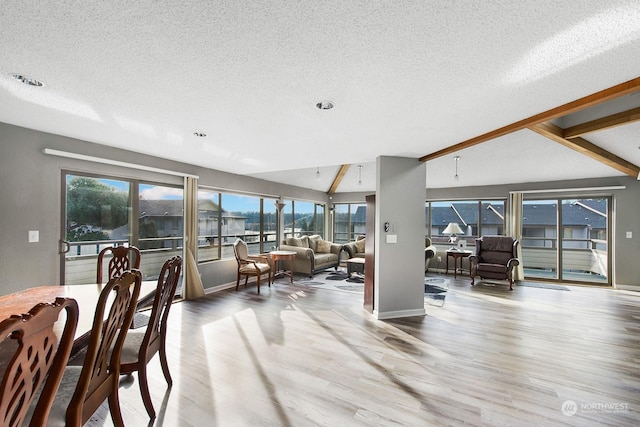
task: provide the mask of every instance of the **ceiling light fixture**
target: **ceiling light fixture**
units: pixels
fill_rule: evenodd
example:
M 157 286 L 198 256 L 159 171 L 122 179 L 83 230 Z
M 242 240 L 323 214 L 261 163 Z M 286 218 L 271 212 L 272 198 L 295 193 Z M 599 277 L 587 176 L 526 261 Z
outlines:
M 320 180 L 320 174 L 319 167 L 317 167 L 317 170 L 315 174 L 315 180 L 318 181 Z
M 454 179 L 457 180 L 459 179 L 458 170 L 458 163 L 460 159 L 460 156 L 456 156 L 454 157 L 455 163 L 455 172 Z
M 193 134 L 194 136 L 202 138 L 206 137 L 207 135 L 206 133 L 198 131 L 194 131 Z
M 358 165 L 358 184 L 359 186 L 362 185 L 362 170 L 363 166 L 362 165 Z
M 40 87 L 44 86 L 44 83 L 38 80 L 19 74 L 11 74 L 11 77 L 27 85 L 31 86 Z
M 321 110 L 329 110 L 333 108 L 334 108 L 335 104 L 332 101 L 328 100 L 323 100 L 317 103 L 316 102 L 316 107 Z

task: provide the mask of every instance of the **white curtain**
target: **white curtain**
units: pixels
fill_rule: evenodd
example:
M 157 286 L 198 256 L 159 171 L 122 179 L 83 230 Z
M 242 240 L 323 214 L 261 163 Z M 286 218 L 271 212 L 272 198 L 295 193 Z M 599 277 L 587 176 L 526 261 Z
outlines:
M 185 233 L 186 237 L 185 244 L 185 253 L 186 261 L 184 264 L 184 298 L 188 300 L 198 298 L 204 295 L 204 289 L 198 269 L 195 254 L 197 253 L 198 239 L 198 218 L 197 220 L 198 187 L 197 178 L 186 177 L 186 186 Z
M 522 232 L 523 210 L 522 206 L 523 200 L 523 192 L 510 192 L 509 195 L 507 217 L 507 230 L 506 234 L 520 241 L 517 250 L 517 254 L 520 264 L 515 268 L 513 276 L 514 280 L 523 280 L 524 276 L 522 250 Z

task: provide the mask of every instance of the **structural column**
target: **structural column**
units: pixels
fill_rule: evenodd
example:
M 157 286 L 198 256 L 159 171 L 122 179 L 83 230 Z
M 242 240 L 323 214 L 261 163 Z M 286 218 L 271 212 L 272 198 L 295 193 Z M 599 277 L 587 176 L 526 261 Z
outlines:
M 382 156 L 377 158 L 376 165 L 375 267 L 374 309 L 373 314 L 380 319 L 425 315 L 424 300 L 424 235 L 426 219 L 425 210 L 426 164 L 414 158 L 406 158 Z

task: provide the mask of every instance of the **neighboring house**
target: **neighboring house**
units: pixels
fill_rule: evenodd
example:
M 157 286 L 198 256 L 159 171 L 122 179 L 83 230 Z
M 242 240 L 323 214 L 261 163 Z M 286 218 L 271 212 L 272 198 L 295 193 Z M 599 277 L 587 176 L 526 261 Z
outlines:
M 145 225 L 149 226 L 146 230 L 153 232 L 140 233 L 141 237 L 153 238 L 182 237 L 184 228 L 183 200 L 168 200 L 139 200 L 140 215 L 139 220 L 139 226 L 141 230 Z M 203 200 L 198 202 L 198 227 L 199 245 L 205 245 L 213 243 L 218 236 L 218 218 L 219 206 L 211 200 Z M 245 228 L 246 217 L 230 213 L 222 209 L 222 221 L 221 234 L 225 243 L 231 241 L 237 236 L 246 235 Z M 120 239 L 128 239 L 129 233 L 127 224 L 112 231 L 111 238 L 115 240 Z M 172 247 L 168 244 L 162 247 Z
M 487 202 L 482 204 L 481 219 L 481 233 L 478 233 L 478 223 L 477 204 L 459 203 L 453 203 L 449 206 L 432 207 L 431 234 L 438 237 L 450 222 L 457 222 L 462 229 L 466 231 L 465 235 L 472 236 L 498 234 L 504 234 L 504 204 L 492 204 Z M 607 216 L 606 211 L 606 202 L 602 200 L 579 200 L 571 204 L 562 204 L 563 239 L 565 239 L 564 247 L 590 249 L 587 242 L 592 239 L 606 239 Z M 551 247 L 552 240 L 557 238 L 557 205 L 544 203 L 536 204 L 527 203 L 523 207 L 523 246 L 533 247 L 538 246 Z M 526 239 L 528 237 L 536 239 Z
M 458 223 L 467 236 L 478 236 L 478 203 L 452 203 L 448 206 L 436 206 L 432 207 L 431 216 L 431 236 L 437 236 L 442 235 L 442 232 L 450 222 Z M 499 235 L 504 233 L 504 203 L 493 204 L 489 202 L 483 202 L 481 209 L 481 230 L 483 235 Z
M 353 232 L 353 236 L 357 237 L 357 236 L 366 234 L 366 206 L 358 206 L 354 215 L 353 216 L 351 225 Z

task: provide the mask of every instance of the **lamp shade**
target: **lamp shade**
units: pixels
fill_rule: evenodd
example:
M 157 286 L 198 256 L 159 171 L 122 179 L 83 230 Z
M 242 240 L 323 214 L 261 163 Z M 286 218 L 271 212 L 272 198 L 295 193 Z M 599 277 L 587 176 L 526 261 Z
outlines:
M 464 234 L 464 231 L 460 228 L 459 224 L 451 221 L 443 231 L 442 234 L 449 235 L 457 235 Z

